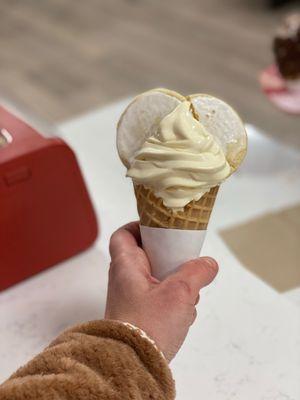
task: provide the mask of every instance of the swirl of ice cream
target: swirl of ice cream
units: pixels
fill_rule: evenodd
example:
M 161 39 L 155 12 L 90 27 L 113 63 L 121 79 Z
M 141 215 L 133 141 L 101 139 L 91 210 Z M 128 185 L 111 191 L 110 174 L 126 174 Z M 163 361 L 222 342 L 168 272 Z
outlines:
M 134 183 L 142 185 L 153 190 L 156 196 L 162 199 L 165 206 L 176 211 L 180 210 L 192 200 L 198 200 L 213 187 L 218 185 L 230 175 L 231 169 L 222 149 L 216 140 L 193 115 L 191 111 L 191 105 L 190 101 L 184 101 L 169 114 L 160 121 L 156 134 L 148 138 L 132 160 L 131 165 L 127 172 L 127 176 L 131 177 Z

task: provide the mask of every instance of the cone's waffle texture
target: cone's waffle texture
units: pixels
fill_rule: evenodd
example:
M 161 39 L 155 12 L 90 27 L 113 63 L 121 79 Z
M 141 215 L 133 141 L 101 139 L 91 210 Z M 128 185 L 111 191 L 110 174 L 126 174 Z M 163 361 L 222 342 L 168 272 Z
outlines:
M 187 230 L 205 230 L 208 224 L 211 212 L 212 211 L 219 186 L 214 187 L 199 200 L 197 201 L 192 201 L 186 205 L 182 211 L 174 212 L 163 205 L 162 199 L 156 197 L 151 189 L 147 189 L 142 185 L 134 185 L 135 193 L 137 201 L 137 206 L 141 225 L 152 227 Z

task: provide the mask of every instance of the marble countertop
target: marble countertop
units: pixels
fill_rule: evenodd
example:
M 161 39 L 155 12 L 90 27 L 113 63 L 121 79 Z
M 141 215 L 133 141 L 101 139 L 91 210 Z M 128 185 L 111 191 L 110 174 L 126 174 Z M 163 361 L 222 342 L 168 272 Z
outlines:
M 202 253 L 214 256 L 220 263 L 220 272 L 214 283 L 203 291 L 198 310 L 198 316 L 181 351 L 171 365 L 177 385 L 177 398 L 183 400 L 204 398 L 218 400 L 240 399 L 247 400 L 298 400 L 300 396 L 300 312 L 296 304 L 278 293 L 244 268 L 226 246 L 218 234 L 218 229 L 249 219 L 270 209 L 277 209 L 298 202 L 300 198 L 300 179 L 298 175 L 300 160 L 298 153 L 268 140 L 252 127 L 248 127 L 250 148 L 248 159 L 243 169 L 224 184 L 218 197 L 210 227 Z M 97 242 L 92 248 L 81 254 L 7 290 L 0 294 L 0 380 L 4 380 L 18 367 L 47 345 L 61 330 L 75 323 L 102 317 L 105 304 L 108 264 L 108 241 L 112 232 L 122 224 L 137 218 L 134 198 L 130 181 L 124 178 L 124 170 L 117 157 L 115 149 L 115 122 L 129 99 L 120 102 L 65 123 L 60 126 L 60 134 L 76 151 L 100 220 L 101 233 Z M 270 165 L 282 151 L 286 152 L 288 161 L 271 173 Z M 269 160 L 262 156 L 262 146 L 271 147 Z

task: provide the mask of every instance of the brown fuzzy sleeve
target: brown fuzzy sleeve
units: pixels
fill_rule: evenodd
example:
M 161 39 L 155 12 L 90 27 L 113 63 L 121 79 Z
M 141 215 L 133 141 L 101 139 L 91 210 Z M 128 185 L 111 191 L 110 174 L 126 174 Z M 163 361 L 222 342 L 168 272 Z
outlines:
M 86 323 L 75 327 L 63 333 L 40 354 L 16 372 L 5 382 L 0 387 L 0 400 L 69 400 L 112 400 L 175 399 L 174 384 L 168 365 L 158 350 L 146 339 L 137 332 L 118 322 L 101 320 Z

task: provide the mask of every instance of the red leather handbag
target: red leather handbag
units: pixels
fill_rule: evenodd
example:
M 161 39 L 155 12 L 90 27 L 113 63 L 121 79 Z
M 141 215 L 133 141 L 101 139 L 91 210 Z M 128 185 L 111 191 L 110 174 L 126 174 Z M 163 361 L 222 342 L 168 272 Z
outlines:
M 44 132 L 40 132 L 9 108 L 0 104 L 0 291 L 63 260 L 68 258 L 90 246 L 97 237 L 97 223 L 93 207 L 74 153 L 64 141 L 54 136 L 45 136 Z

